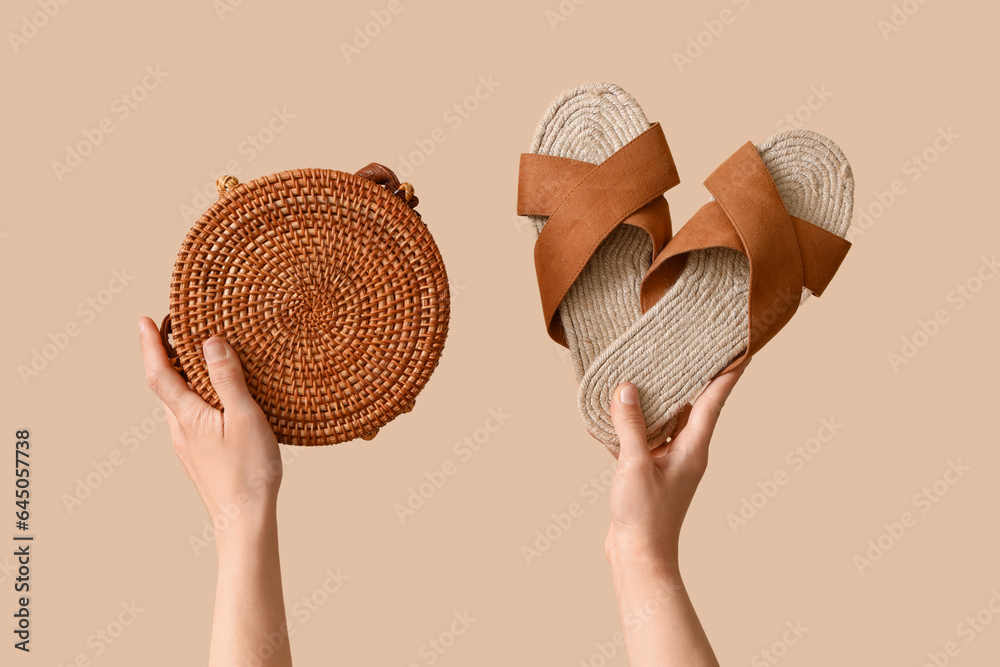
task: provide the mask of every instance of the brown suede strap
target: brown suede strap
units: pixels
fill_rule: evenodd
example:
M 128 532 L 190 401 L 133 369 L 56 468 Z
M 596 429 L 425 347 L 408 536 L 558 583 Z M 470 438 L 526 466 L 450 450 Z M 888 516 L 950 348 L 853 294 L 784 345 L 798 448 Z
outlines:
M 803 286 L 820 296 L 840 266 L 851 245 L 848 241 L 811 223 L 788 214 L 771 176 L 752 143 L 747 143 L 710 175 L 705 184 L 716 200 L 701 208 L 681 229 L 656 259 L 644 278 L 641 290 L 643 311 L 648 310 L 676 280 L 685 263 L 686 254 L 693 250 L 720 247 L 730 248 L 747 255 L 750 265 L 750 286 L 749 309 L 750 342 L 747 351 L 725 370 L 731 369 L 759 350 L 791 319 L 800 301 Z
M 599 165 L 563 158 L 534 154 L 522 154 L 520 162 L 517 211 L 519 215 L 548 216 L 534 247 L 535 264 L 544 317 L 550 338 L 565 346 L 566 342 L 558 312 L 559 305 L 592 255 L 614 228 L 623 223 L 644 229 L 653 241 L 653 257 L 658 254 L 671 235 L 669 208 L 662 194 L 680 182 L 664 135 L 658 123 L 654 124 Z

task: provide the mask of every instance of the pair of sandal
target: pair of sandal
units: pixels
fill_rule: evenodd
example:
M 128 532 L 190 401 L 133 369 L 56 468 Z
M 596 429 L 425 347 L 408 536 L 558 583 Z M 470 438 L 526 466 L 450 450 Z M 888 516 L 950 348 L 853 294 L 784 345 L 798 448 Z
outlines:
M 599 83 L 567 91 L 554 102 L 538 126 L 530 153 L 520 156 L 517 214 L 530 217 L 538 234 L 533 252 L 545 322 L 550 338 L 570 349 L 579 385 L 578 407 L 590 433 L 614 452 L 619 448 L 609 411 L 614 389 L 623 381 L 636 383 L 645 416 L 650 449 L 668 441 L 682 412 L 714 377 L 742 365 L 780 330 L 809 295 L 821 295 L 851 246 L 845 239 L 852 216 L 854 182 L 850 166 L 837 144 L 813 131 L 799 130 L 781 133 L 756 146 L 748 142 L 717 168 L 704 183 L 715 199 L 701 208 L 673 237 L 669 208 L 663 194 L 680 181 L 661 127 L 650 123 L 635 100 L 615 84 Z

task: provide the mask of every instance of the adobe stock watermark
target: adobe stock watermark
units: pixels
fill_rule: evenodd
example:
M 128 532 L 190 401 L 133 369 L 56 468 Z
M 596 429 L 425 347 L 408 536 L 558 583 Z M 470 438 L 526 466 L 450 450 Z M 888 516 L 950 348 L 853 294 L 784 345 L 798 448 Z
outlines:
M 786 114 L 776 122 L 774 127 L 777 132 L 784 132 L 803 128 L 826 103 L 834 96 L 833 92 L 828 90 L 824 84 L 810 86 L 809 93 L 800 105 Z
M 450 300 L 453 302 L 465 292 L 468 290 L 468 286 L 460 282 L 459 279 L 449 275 L 448 283 Z
M 756 482 L 757 490 L 746 496 L 741 497 L 739 507 L 725 515 L 726 522 L 734 534 L 749 524 L 778 494 L 791 481 L 792 477 L 800 472 L 823 451 L 825 445 L 829 444 L 844 427 L 835 416 L 822 418 L 814 435 L 801 444 L 795 446 L 787 451 L 783 459 L 788 466 L 787 470 L 783 467 L 779 467 L 770 476 Z
M 70 0 L 37 0 L 38 11 L 22 16 L 19 27 L 17 32 L 9 31 L 7 35 L 13 51 L 16 54 L 45 28 L 54 17 L 59 14 L 64 6 L 69 4 Z
M 75 485 L 71 491 L 64 492 L 60 497 L 66 511 L 71 515 L 77 510 L 101 488 L 128 459 L 129 455 L 138 451 L 141 445 L 150 439 L 166 421 L 166 415 L 161 404 L 157 404 L 149 415 L 122 432 L 119 441 L 122 447 L 111 450 L 107 456 L 91 463 L 90 469 L 82 475 L 75 478 Z
M 585 658 L 581 658 L 578 663 L 579 667 L 604 667 L 617 656 L 626 654 L 626 642 L 624 632 L 620 630 L 613 633 L 608 640 L 594 643 L 594 650 L 590 655 Z
M 340 567 L 325 570 L 325 579 L 308 595 L 300 597 L 291 608 L 292 620 L 288 625 L 289 629 L 289 636 L 294 636 L 296 629 L 308 623 L 327 603 L 331 597 L 342 589 L 345 583 L 351 579 L 350 575 L 343 573 Z
M 62 183 L 66 177 L 83 164 L 84 159 L 90 155 L 103 143 L 105 139 L 119 127 L 118 123 L 125 121 L 148 97 L 150 93 L 158 88 L 170 73 L 161 70 L 159 65 L 153 66 L 146 66 L 144 77 L 131 88 L 113 99 L 110 104 L 110 114 L 98 121 L 95 127 L 84 128 L 81 133 L 83 137 L 75 143 L 66 145 L 63 161 L 53 160 L 51 166 L 58 182 Z
M 351 63 L 353 58 L 358 56 L 371 45 L 405 8 L 404 0 L 390 0 L 384 8 L 370 10 L 371 20 L 354 27 L 351 42 L 341 41 L 339 47 L 347 63 Z
M 973 643 L 992 623 L 996 618 L 1000 617 L 1000 591 L 996 587 L 990 590 L 990 596 L 979 609 L 963 618 L 955 627 L 954 634 L 958 637 L 945 642 L 939 650 L 933 650 L 926 653 L 927 659 L 921 667 L 945 667 L 951 664 L 954 658 L 960 655 L 963 647 Z
M 135 278 L 124 267 L 120 270 L 113 270 L 107 285 L 80 302 L 75 310 L 77 318 L 71 318 L 55 331 L 49 331 L 45 341 L 30 350 L 26 362 L 18 364 L 16 370 L 24 386 L 28 386 L 30 382 L 47 369 L 82 331 L 85 326 L 93 322 L 100 313 L 104 312 Z
M 665 606 L 669 605 L 676 594 L 676 589 L 684 587 L 680 583 L 676 587 L 661 583 L 641 601 L 634 603 L 622 615 L 622 630 L 615 631 L 607 641 L 595 642 L 594 646 L 595 650 L 588 656 L 579 660 L 578 667 L 604 667 L 617 657 L 626 655 L 627 642 L 624 629 L 628 630 L 632 638 L 639 634 L 653 622 L 657 613 Z M 659 623 L 653 623 L 654 630 L 659 627 Z
M 515 213 L 510 213 L 510 219 L 512 226 L 519 236 L 526 230 L 530 231 L 532 238 L 536 238 L 538 236 L 538 232 L 536 226 L 528 216 L 521 216 Z
M 468 463 L 511 418 L 501 405 L 487 410 L 487 416 L 482 424 L 453 444 L 451 449 L 456 458 L 446 458 L 437 466 L 424 472 L 422 480 L 414 486 L 408 487 L 405 501 L 394 503 L 393 510 L 400 524 L 404 524 L 432 499 L 458 471 L 460 466 Z
M 88 651 L 80 651 L 64 667 L 90 667 L 94 660 L 105 654 L 123 635 L 128 628 L 132 626 L 145 610 L 134 599 L 130 602 L 124 601 L 119 604 L 120 608 L 109 621 L 97 629 L 87 637 L 85 644 Z M 61 663 L 56 667 L 63 667 Z
M 448 132 L 457 131 L 480 107 L 482 103 L 489 99 L 502 84 L 490 75 L 479 75 L 476 87 L 469 94 L 446 109 L 440 116 L 447 127 L 436 127 L 425 137 L 414 140 L 415 149 L 404 155 L 400 153 L 396 173 L 405 178 L 410 176 L 449 138 Z
M 446 628 L 422 644 L 417 650 L 417 654 L 422 662 L 411 662 L 407 667 L 422 667 L 422 665 L 434 665 L 457 643 L 458 639 L 466 635 L 479 618 L 473 616 L 467 608 L 461 611 L 453 611 L 452 618 Z
M 947 461 L 947 466 L 941 476 L 930 484 L 922 488 L 911 497 L 911 505 L 917 513 L 910 511 L 903 511 L 895 521 L 883 523 L 883 531 L 874 538 L 868 540 L 865 551 L 852 557 L 859 576 L 864 576 L 866 571 L 873 567 L 917 525 L 919 516 L 928 514 L 948 493 L 956 485 L 971 471 L 970 467 L 963 465 L 960 459 Z
M 533 539 L 521 545 L 520 550 L 522 556 L 529 567 L 567 533 L 584 515 L 588 507 L 607 495 L 614 479 L 615 469 L 613 467 L 602 471 L 582 484 L 578 490 L 579 499 L 572 500 L 565 508 L 550 514 L 551 522 L 541 528 L 536 529 L 533 534 Z
M 267 661 L 293 637 L 299 629 L 315 617 L 344 586 L 352 577 L 343 573 L 340 567 L 326 569 L 324 580 L 307 595 L 301 597 L 291 607 L 292 619 L 275 631 L 264 635 L 241 664 L 250 667 L 261 667 Z
M 914 328 L 910 333 L 901 337 L 899 347 L 887 353 L 887 360 L 893 372 L 898 373 L 901 368 L 911 363 L 916 357 L 952 320 L 954 315 L 964 309 L 1000 272 L 1000 266 L 995 253 L 990 257 L 982 256 L 978 266 L 967 279 L 955 285 L 945 296 L 945 302 L 950 307 L 939 307 L 926 319 L 918 319 Z
M 753 655 L 750 661 L 751 667 L 768 667 L 776 664 L 788 655 L 790 648 L 798 644 L 810 629 L 803 625 L 801 620 L 797 619 L 793 621 L 786 621 L 783 632 L 779 638 Z
M 558 5 L 545 11 L 544 16 L 549 25 L 551 30 L 554 31 L 563 23 L 567 21 L 577 10 L 581 6 L 585 4 L 588 0 L 561 0 Z
M 227 15 L 233 13 L 236 9 L 244 4 L 244 0 L 212 0 L 212 6 L 220 22 L 224 21 L 226 19 Z
M 246 493 L 239 493 L 232 503 L 221 506 L 222 514 L 211 518 L 203 518 L 201 531 L 188 535 L 188 543 L 195 557 L 199 556 L 217 541 L 218 535 L 226 531 L 238 520 L 244 509 L 251 505 L 254 496 Z M 281 466 L 273 465 L 257 473 L 250 479 L 251 493 L 256 494 L 264 492 L 269 482 L 273 480 L 300 457 L 304 448 L 292 446 L 279 445 L 280 450 Z
M 206 209 L 210 207 L 219 197 L 215 182 L 223 175 L 241 176 L 245 167 L 249 165 L 274 142 L 278 135 L 285 131 L 296 117 L 284 106 L 280 109 L 273 106 L 269 119 L 255 132 L 246 136 L 234 149 L 235 155 L 225 163 L 222 169 L 208 171 L 208 181 L 200 187 L 192 188 L 192 198 L 189 203 L 180 203 L 179 212 L 185 223 L 190 224 L 199 219 Z
M 727 28 L 735 23 L 742 12 L 746 11 L 752 5 L 752 0 L 731 0 L 732 4 L 736 5 L 738 11 L 728 8 L 723 9 L 716 18 L 702 20 L 703 29 L 687 37 L 685 49 L 681 50 L 675 50 L 672 55 L 673 60 L 678 72 L 682 73 L 699 58 L 720 38 Z
M 897 32 L 907 24 L 912 17 L 916 15 L 929 0 L 905 0 L 902 2 L 893 4 L 887 17 L 880 17 L 876 22 L 876 26 L 883 38 L 883 41 L 888 42 L 893 33 Z
M 11 555 L 6 555 L 0 565 L 0 584 L 4 583 L 14 575 L 17 574 L 18 565 L 12 557 Z
M 935 138 L 922 149 L 903 162 L 900 168 L 903 177 L 894 179 L 883 189 L 876 190 L 873 194 L 873 200 L 864 206 L 856 207 L 854 216 L 846 237 L 852 243 L 862 236 L 893 207 L 896 202 L 908 192 L 907 182 L 912 184 L 920 181 L 924 176 L 957 142 L 962 137 L 949 126 L 937 128 Z

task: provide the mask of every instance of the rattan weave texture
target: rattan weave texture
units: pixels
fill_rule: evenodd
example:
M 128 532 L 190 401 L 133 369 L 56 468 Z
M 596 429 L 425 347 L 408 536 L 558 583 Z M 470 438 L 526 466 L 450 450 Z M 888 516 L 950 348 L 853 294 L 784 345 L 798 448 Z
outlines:
M 179 368 L 196 391 L 216 408 L 222 406 L 210 383 L 201 347 L 210 335 L 224 336 L 241 358 L 249 390 L 267 416 L 280 442 L 293 445 L 328 445 L 359 438 L 371 439 L 387 422 L 410 409 L 438 363 L 447 334 L 450 308 L 448 281 L 441 255 L 426 225 L 406 201 L 416 202 L 409 184 L 398 185 L 393 175 L 384 186 L 363 176 L 325 169 L 304 169 L 278 173 L 241 184 L 231 177 L 219 179 L 220 198 L 190 230 L 178 255 L 171 284 L 170 315 L 163 328 Z

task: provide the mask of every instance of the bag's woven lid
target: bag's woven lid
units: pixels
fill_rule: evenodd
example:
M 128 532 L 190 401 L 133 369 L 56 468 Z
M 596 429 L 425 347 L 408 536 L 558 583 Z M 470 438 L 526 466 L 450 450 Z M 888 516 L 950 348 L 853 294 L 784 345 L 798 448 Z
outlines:
M 207 403 L 222 408 L 210 382 L 202 351 L 203 341 L 216 334 L 225 338 L 240 356 L 250 393 L 260 404 L 281 444 L 325 446 L 357 438 L 372 439 L 379 429 L 402 412 L 408 412 L 436 366 L 446 338 L 449 318 L 449 290 L 444 264 L 432 236 L 416 211 L 412 185 L 399 183 L 391 171 L 375 163 L 355 174 L 322 169 L 290 170 L 240 184 L 231 176 L 219 179 L 220 198 L 190 230 L 177 257 L 171 285 L 170 312 L 160 330 L 176 367 Z

